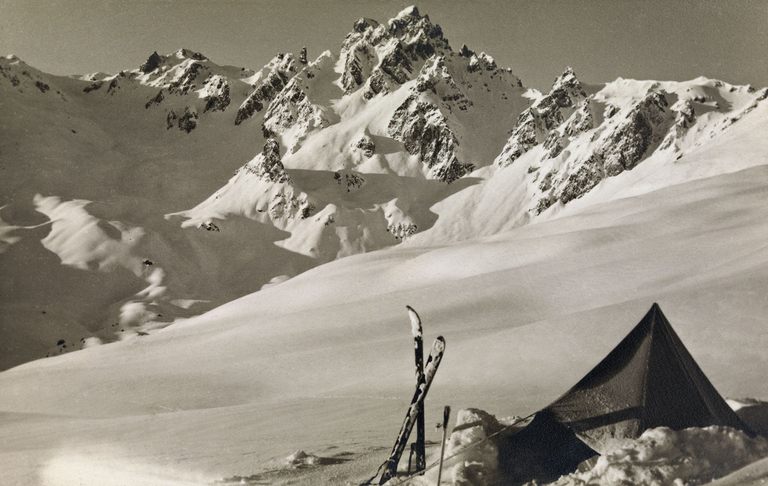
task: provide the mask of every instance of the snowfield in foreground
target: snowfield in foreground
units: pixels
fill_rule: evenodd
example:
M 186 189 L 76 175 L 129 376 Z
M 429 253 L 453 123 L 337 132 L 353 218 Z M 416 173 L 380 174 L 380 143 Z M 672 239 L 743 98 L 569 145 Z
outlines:
M 593 206 L 573 215 L 526 226 L 488 239 L 441 247 L 405 248 L 351 257 L 323 266 L 189 320 L 145 336 L 23 365 L 0 374 L 3 443 L 0 459 L 7 484 L 40 484 L 46 470 L 71 456 L 86 457 L 96 465 L 118 460 L 132 470 L 183 470 L 208 480 L 264 474 L 298 447 L 324 458 L 348 451 L 348 461 L 294 473 L 305 483 L 357 481 L 371 474 L 386 455 L 411 392 L 412 354 L 405 304 L 413 305 L 423 317 L 427 341 L 441 333 L 447 340 L 446 356 L 428 399 L 427 414 L 437 418 L 443 404 L 480 407 L 499 416 L 524 415 L 557 397 L 597 362 L 629 331 L 651 302 L 658 301 L 687 347 L 723 396 L 768 396 L 765 374 L 767 337 L 764 316 L 768 314 L 768 249 L 765 245 L 768 167 L 760 166 Z

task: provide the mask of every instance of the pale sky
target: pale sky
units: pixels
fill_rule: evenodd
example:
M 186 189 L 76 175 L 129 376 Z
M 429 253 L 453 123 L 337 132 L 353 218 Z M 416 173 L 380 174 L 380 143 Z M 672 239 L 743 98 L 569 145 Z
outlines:
M 517 0 L 443 1 L 424 0 L 415 4 L 440 25 L 455 50 L 465 42 L 470 48 L 492 54 L 500 65 L 511 67 L 526 86 L 545 88 L 569 64 L 585 82 L 607 82 L 618 77 L 645 79 L 689 79 L 703 75 L 739 84 L 768 85 L 768 1 L 606 1 L 521 1 Z M 259 68 L 278 52 L 296 52 L 305 44 L 312 58 L 325 49 L 337 50 L 355 20 L 363 15 L 383 22 L 414 1 L 354 0 L 284 0 L 278 1 L 214 0 L 0 0 L 0 54 L 16 54 L 34 67 L 57 74 L 87 73 L 96 71 L 113 72 L 139 66 L 153 50 L 166 54 L 183 46 L 201 52 L 217 63 Z

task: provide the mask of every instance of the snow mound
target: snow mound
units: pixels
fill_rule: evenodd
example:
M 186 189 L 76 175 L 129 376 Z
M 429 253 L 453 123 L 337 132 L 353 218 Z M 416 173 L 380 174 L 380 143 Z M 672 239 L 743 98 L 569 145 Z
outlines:
M 498 468 L 498 449 L 496 444 L 488 438 L 503 427 L 494 416 L 482 410 L 471 408 L 460 410 L 457 415 L 456 425 L 447 443 L 446 456 L 450 457 L 459 454 L 457 463 L 452 466 L 451 473 L 454 485 L 468 486 L 478 484 L 493 484 L 497 478 L 495 472 Z
M 768 456 L 768 440 L 762 437 L 752 438 L 740 431 L 726 427 L 713 426 L 704 428 L 692 428 L 676 431 L 663 427 L 646 430 L 637 440 L 617 440 L 612 448 L 605 454 L 599 457 L 591 470 L 565 476 L 553 484 L 559 486 L 602 485 L 633 485 L 676 486 L 704 484 L 723 476 L 744 466 Z
M 298 450 L 288 456 L 285 460 L 285 465 L 292 468 L 297 468 L 309 466 L 313 466 L 319 464 L 319 457 L 313 454 L 309 454 L 302 450 Z

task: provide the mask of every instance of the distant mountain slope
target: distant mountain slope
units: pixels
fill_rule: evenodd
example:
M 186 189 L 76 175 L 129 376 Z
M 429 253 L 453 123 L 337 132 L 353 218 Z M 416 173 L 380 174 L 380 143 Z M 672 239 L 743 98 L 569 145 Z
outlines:
M 44 356 L 149 332 L 336 259 L 396 245 L 440 245 L 493 234 L 630 193 L 653 179 L 646 191 L 685 181 L 699 170 L 677 168 L 707 166 L 699 176 L 710 176 L 764 163 L 764 154 L 727 163 L 699 164 L 700 154 L 741 140 L 749 146 L 765 126 L 767 91 L 701 78 L 684 82 L 617 80 L 602 86 L 585 85 L 569 67 L 546 94 L 525 88 L 520 79 L 485 53 L 452 46 L 440 26 L 411 6 L 385 22 L 360 18 L 335 52 L 279 53 L 260 70 L 218 65 L 201 53 L 183 49 L 164 55 L 153 52 L 137 69 L 64 78 L 43 73 L 13 56 L 0 59 L 0 305 L 2 309 L 0 368 Z

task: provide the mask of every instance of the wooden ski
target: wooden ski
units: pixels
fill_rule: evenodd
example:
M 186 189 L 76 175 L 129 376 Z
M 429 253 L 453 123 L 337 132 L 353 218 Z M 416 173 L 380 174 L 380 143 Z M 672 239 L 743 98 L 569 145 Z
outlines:
M 419 405 L 423 403 L 443 356 L 445 348 L 445 339 L 440 335 L 435 341 L 424 369 L 424 381 L 417 386 L 415 392 L 394 446 L 388 459 L 384 464 L 384 470 L 378 484 L 382 485 L 391 479 L 396 476 L 398 463 L 406 446 L 411 432 L 416 422 Z
M 423 359 L 423 331 L 421 319 L 416 311 L 411 306 L 406 306 L 408 311 L 411 324 L 414 341 L 415 361 L 415 374 L 417 387 L 425 380 L 424 376 Z M 416 422 L 416 440 L 413 449 L 415 456 L 415 471 L 422 471 L 426 468 L 425 431 L 425 418 L 424 403 L 423 401 L 418 404 Z

